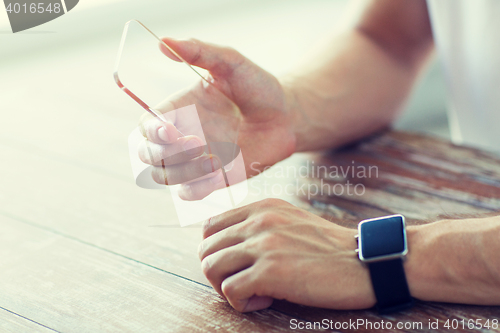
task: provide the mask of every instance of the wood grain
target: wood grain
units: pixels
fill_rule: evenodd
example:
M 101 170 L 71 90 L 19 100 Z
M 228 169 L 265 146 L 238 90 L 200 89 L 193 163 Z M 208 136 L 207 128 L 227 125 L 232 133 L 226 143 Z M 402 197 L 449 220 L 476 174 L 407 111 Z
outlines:
M 44 156 L 22 152 L 14 147 L 0 144 L 0 153 L 12 157 L 18 162 L 9 169 L 9 179 L 2 179 L 2 188 L 9 190 L 10 195 L 3 198 L 6 204 L 2 208 L 2 213 L 34 226 L 91 248 L 80 252 L 96 251 L 153 267 L 173 274 L 184 283 L 189 280 L 208 284 L 201 274 L 195 250 L 199 240 L 199 230 L 195 228 L 171 228 L 163 230 L 148 228 L 146 224 L 164 218 L 168 213 L 162 210 L 166 204 L 155 192 L 141 190 L 126 182 L 103 174 Z M 339 152 L 324 154 L 300 155 L 282 164 L 300 166 L 314 161 L 318 165 L 373 165 L 379 168 L 378 178 L 370 179 L 350 179 L 354 182 L 361 181 L 366 186 L 367 194 L 360 196 L 314 196 L 310 198 L 296 197 L 287 199 L 333 221 L 353 228 L 359 219 L 404 211 L 410 218 L 410 223 L 423 223 L 437 219 L 440 215 L 452 213 L 485 214 L 497 207 L 484 208 L 483 201 L 491 205 L 498 196 L 498 189 L 491 186 L 499 170 L 496 157 L 479 153 L 482 161 L 479 165 L 471 164 L 470 155 L 477 151 L 463 148 L 457 148 L 421 136 L 398 133 L 386 133 Z M 338 322 L 354 319 L 366 319 L 372 321 L 388 320 L 394 323 L 398 321 L 426 322 L 438 319 L 441 326 L 448 318 L 485 319 L 499 318 L 499 307 L 484 307 L 420 302 L 414 310 L 388 317 L 381 317 L 372 311 L 336 311 L 305 307 L 285 302 L 276 302 L 272 307 L 288 318 L 298 318 L 308 321 L 320 321 L 326 318 Z M 473 184 L 477 190 L 473 197 L 455 184 L 457 179 L 478 179 Z M 468 168 L 466 173 L 460 173 L 460 169 L 441 171 L 459 163 Z M 417 150 L 419 140 L 435 142 L 436 146 L 428 145 L 421 151 Z M 438 168 L 429 166 L 428 155 L 435 159 L 433 163 L 450 163 Z M 428 187 L 410 187 L 416 180 L 427 181 Z M 304 177 L 301 182 L 318 182 L 317 177 Z M 276 183 L 286 184 L 293 179 L 274 179 Z M 332 183 L 346 182 L 346 179 L 324 179 Z M 393 181 L 396 173 L 406 181 Z M 228 317 L 228 330 L 235 323 Z M 395 144 L 399 153 L 391 157 Z M 453 158 L 447 157 L 446 152 L 453 151 Z M 210 288 L 204 291 L 216 298 Z M 134 195 L 139 190 L 143 196 Z M 227 316 L 221 309 L 220 316 Z M 411 150 L 403 154 L 403 148 Z M 145 211 L 137 208 L 148 207 Z M 32 172 L 34 164 L 37 172 Z
M 204 332 L 208 331 L 253 332 L 286 331 L 291 318 L 312 321 L 330 319 L 337 322 L 358 319 L 424 322 L 437 319 L 441 324 L 440 332 L 451 332 L 441 327 L 447 318 L 486 319 L 500 318 L 500 308 L 419 302 L 413 310 L 382 318 L 372 311 L 332 311 L 276 301 L 272 309 L 246 315 L 237 314 L 209 288 L 200 270 L 196 249 L 201 237 L 198 228 L 175 228 L 176 216 L 167 191 L 149 191 L 136 188 L 131 177 L 126 141 L 142 110 L 124 96 L 110 79 L 117 45 L 108 41 L 89 47 L 80 39 L 77 46 L 73 45 L 63 52 L 37 52 L 36 57 L 11 62 L 0 69 L 1 82 L 2 102 L 5 121 L 0 122 L 0 241 L 0 308 L 0 331 L 24 332 L 60 330 L 65 332 L 152 331 Z M 343 150 L 321 154 L 298 154 L 277 166 L 299 167 L 313 161 L 318 165 L 345 167 L 355 165 L 378 166 L 378 177 L 368 178 L 347 177 L 343 178 L 305 177 L 298 179 L 298 186 L 325 182 L 331 185 L 348 181 L 365 185 L 366 191 L 362 196 L 330 195 L 275 195 L 337 223 L 354 228 L 360 219 L 394 213 L 404 213 L 411 224 L 427 223 L 443 216 L 460 214 L 479 215 L 497 212 L 500 207 L 500 160 L 497 156 L 420 135 L 396 132 L 375 136 Z M 251 180 L 255 186 L 266 179 L 273 184 L 296 184 L 297 179 L 276 177 L 268 179 L 262 175 Z M 268 196 L 252 192 L 246 203 Z M 154 224 L 164 224 L 169 228 L 150 228 Z
M 9 121 L 0 123 L 0 154 L 6 157 L 0 165 L 0 170 L 3 176 L 0 180 L 0 215 L 79 244 L 79 252 L 96 251 L 91 257 L 113 256 L 161 270 L 185 283 L 193 281 L 208 285 L 200 270 L 196 249 L 201 237 L 198 228 L 174 228 L 177 219 L 167 191 L 150 191 L 136 188 L 131 177 L 126 142 L 128 134 L 136 124 L 140 111 L 124 98 L 108 77 L 108 65 L 113 62 L 114 49 L 107 60 L 88 61 L 87 56 L 75 50 L 63 56 L 72 58 L 71 63 L 55 57 L 45 59 L 45 69 L 38 68 L 36 64 L 2 69 L 4 75 L 16 74 L 10 85 L 20 85 L 29 77 L 35 88 L 15 91 L 1 98 L 10 106 Z M 253 185 L 265 180 L 275 184 L 310 185 L 322 182 L 332 185 L 348 182 L 365 185 L 365 193 L 359 196 L 337 195 L 303 195 L 297 190 L 297 196 L 275 195 L 337 223 L 353 228 L 361 219 L 393 213 L 406 214 L 410 224 L 426 223 L 448 215 L 466 214 L 474 216 L 496 212 L 500 209 L 500 160 L 497 156 L 420 135 L 397 132 L 390 132 L 370 138 L 340 151 L 321 154 L 299 154 L 277 166 L 298 167 L 314 161 L 317 165 L 345 167 L 350 166 L 377 166 L 378 177 L 367 178 L 349 177 L 339 178 L 319 177 L 285 178 L 260 176 L 252 179 Z M 388 320 L 419 320 L 457 318 L 485 318 L 500 317 L 499 307 L 480 307 L 444 304 L 419 303 L 415 310 L 392 317 Z M 382 319 L 371 311 L 342 312 L 310 308 L 277 301 L 274 308 L 291 317 L 314 321 L 326 318 L 339 321 L 354 318 Z M 49 74 L 53 80 L 66 83 L 56 101 L 44 98 L 49 92 L 42 82 Z M 205 325 L 212 327 L 214 313 L 226 318 L 224 329 L 229 330 L 241 320 L 254 320 L 247 317 L 231 317 L 221 310 L 208 315 Z M 88 82 L 94 82 L 93 91 L 106 91 L 107 98 L 96 101 L 80 92 L 87 91 Z M 62 302 L 53 294 L 33 305 L 41 307 L 47 302 Z M 13 270 L 32 262 L 24 258 L 10 262 Z M 194 320 L 200 329 L 199 319 L 186 310 L 181 315 Z M 252 202 L 267 195 L 252 193 L 246 202 Z M 101 77 L 87 78 L 88 73 L 103 73 Z M 150 228 L 157 224 L 165 224 L 171 228 Z M 61 308 L 71 303 L 69 296 L 61 304 Z M 104 318 L 96 317 L 92 323 L 105 322 Z M 112 264 L 95 260 L 96 266 Z M 213 291 L 207 288 L 205 292 L 214 297 Z M 178 293 L 189 295 L 189 288 Z M 60 325 L 67 325 L 63 317 Z
M 63 332 L 204 332 L 218 329 L 231 332 L 287 332 L 291 317 L 271 309 L 257 313 L 241 314 L 235 311 L 210 288 L 138 262 L 118 256 L 47 231 L 7 218 L 1 218 L 0 231 L 0 306 L 52 329 Z
M 315 177 L 305 177 L 302 181 L 307 184 L 317 184 L 319 180 L 332 184 L 344 184 L 348 181 L 355 184 L 363 184 L 366 188 L 366 194 L 359 196 L 318 195 L 311 197 L 299 196 L 299 205 L 336 223 L 355 228 L 359 220 L 386 214 L 402 213 L 409 217 L 409 224 L 418 224 L 427 223 L 449 215 L 453 216 L 462 214 L 476 216 L 500 211 L 500 157 L 465 147 L 458 147 L 446 142 L 421 135 L 397 132 L 389 132 L 368 139 L 340 151 L 322 154 L 311 154 L 303 157 L 302 164 L 310 167 L 319 165 L 344 167 L 353 166 L 377 166 L 379 176 L 371 178 L 360 178 L 348 176 L 340 179 L 329 179 L 323 175 Z M 300 316 L 312 321 L 320 321 L 325 318 L 340 322 L 345 322 L 351 319 L 362 319 L 374 322 L 382 320 L 389 321 L 395 325 L 399 322 L 421 322 L 425 331 L 429 320 L 438 320 L 440 329 L 435 331 L 446 332 L 444 325 L 448 319 L 466 320 L 473 319 L 491 320 L 500 318 L 500 307 L 490 307 L 454 304 L 420 302 L 411 310 L 389 316 L 381 316 L 371 311 L 335 311 L 302 307 L 285 302 L 275 302 L 273 307 L 291 315 Z M 453 330 L 467 332 L 480 331 L 466 328 Z M 387 330 L 395 333 L 415 330 Z M 372 332 L 380 332 L 380 330 L 362 330 Z M 490 331 L 500 332 L 499 328 Z M 348 332 L 354 330 L 342 330 Z

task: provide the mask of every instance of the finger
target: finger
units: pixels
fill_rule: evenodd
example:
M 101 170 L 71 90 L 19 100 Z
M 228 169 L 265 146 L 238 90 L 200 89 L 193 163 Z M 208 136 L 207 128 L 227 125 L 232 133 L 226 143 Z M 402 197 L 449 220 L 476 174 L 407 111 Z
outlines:
M 245 238 L 239 231 L 232 228 L 228 228 L 223 231 L 213 235 L 203 240 L 199 245 L 198 250 L 198 254 L 201 261 L 208 256 L 212 255 L 218 251 L 228 248 L 243 242 Z
M 238 245 L 237 245 L 224 249 L 204 258 L 202 262 L 202 271 L 216 291 L 223 297 L 224 297 L 221 287 L 222 282 L 229 276 L 249 267 L 255 262 L 255 256 L 250 253 L 243 248 L 245 247 Z
M 226 187 L 225 180 L 221 170 L 217 171 L 212 177 L 205 179 L 199 181 L 186 184 L 183 184 L 181 188 L 178 192 L 179 197 L 184 200 L 189 201 L 200 200 L 204 198 L 216 190 Z
M 172 185 L 180 184 L 195 180 L 196 179 L 205 175 L 212 173 L 221 168 L 221 163 L 217 156 L 211 155 L 205 155 L 180 164 L 157 166 L 152 169 L 152 174 L 153 180 L 159 184 Z
M 231 75 L 237 67 L 247 60 L 240 53 L 233 49 L 199 41 L 195 39 L 183 40 L 179 40 L 165 37 L 161 39 L 167 46 L 160 42 L 160 49 L 167 57 L 179 62 L 179 58 L 174 54 L 176 53 L 187 62 L 192 65 L 209 70 L 212 75 L 226 77 Z
M 273 298 L 268 296 L 261 296 L 253 295 L 255 296 L 251 296 L 247 301 L 246 299 L 246 304 L 243 311 L 241 312 L 250 312 L 265 309 L 271 306 L 273 302 Z
M 164 144 L 162 145 L 150 142 L 148 139 L 141 142 L 138 148 L 139 158 L 145 163 L 158 166 L 165 165 L 171 165 L 186 162 L 203 154 L 204 152 L 204 143 L 200 138 L 190 135 L 178 139 L 173 144 Z
M 167 115 L 170 113 L 163 114 L 164 118 L 166 118 L 167 122 L 162 121 L 159 119 L 150 115 L 148 112 L 141 117 L 139 125 L 140 130 L 142 135 L 150 141 L 156 143 L 160 144 L 171 143 L 175 142 L 181 135 L 177 128 L 173 124 L 173 120 Z
M 262 294 L 260 286 L 263 282 L 258 278 L 253 270 L 254 265 L 248 268 L 230 276 L 223 281 L 221 285 L 222 292 L 232 307 L 241 312 L 246 312 L 255 311 L 267 308 L 273 303 L 273 298 Z
M 225 229 L 233 225 L 241 222 L 247 219 L 250 213 L 249 205 L 241 207 L 226 212 L 222 214 L 212 217 L 204 221 L 203 226 L 203 238 L 205 239 L 220 231 Z

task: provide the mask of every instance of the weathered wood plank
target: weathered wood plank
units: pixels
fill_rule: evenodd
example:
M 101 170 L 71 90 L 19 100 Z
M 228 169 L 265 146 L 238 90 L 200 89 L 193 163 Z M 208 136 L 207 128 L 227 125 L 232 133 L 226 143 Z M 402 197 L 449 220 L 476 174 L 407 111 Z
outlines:
M 110 76 L 116 45 L 103 44 L 98 62 L 88 51 L 78 48 L 59 56 L 39 54 L 37 63 L 2 68 L 2 77 L 9 76 L 12 80 L 0 82 L 2 91 L 9 91 L 9 95 L 1 95 L 9 120 L 0 123 L 4 147 L 0 151 L 5 158 L 0 166 L 2 176 L 0 187 L 1 210 L 5 216 L 12 216 L 62 235 L 69 243 L 71 238 L 107 250 L 91 249 L 92 254 L 77 254 L 76 258 L 103 263 L 109 271 L 116 265 L 119 271 L 129 272 L 111 259 L 101 260 L 101 252 L 111 251 L 126 260 L 133 259 L 205 283 L 195 254 L 200 230 L 171 228 L 160 229 L 148 228 L 150 224 L 173 224 L 175 219 L 168 196 L 161 192 L 140 190 L 132 184 L 125 139 L 136 123 L 140 112 L 114 85 Z M 435 219 L 442 214 L 479 214 L 498 210 L 500 177 L 499 160 L 494 156 L 421 136 L 402 133 L 390 133 L 326 157 L 308 157 L 329 165 L 370 164 L 379 166 L 382 174 L 378 179 L 358 180 L 368 187 L 367 194 L 359 197 L 317 195 L 311 198 L 281 196 L 334 222 L 353 227 L 361 219 L 400 211 L 409 216 L 411 224 Z M 498 307 L 474 307 L 440 304 L 420 304 L 415 311 L 394 318 L 469 318 L 498 317 Z M 223 309 L 206 313 L 203 305 L 193 308 L 193 312 L 167 309 L 179 317 L 185 316 L 187 325 L 177 330 L 214 329 L 221 317 L 226 316 L 221 329 L 235 330 L 241 317 L 227 317 L 225 303 L 215 303 Z M 381 319 L 373 313 L 364 311 L 341 312 L 303 307 L 277 301 L 274 307 L 288 313 L 311 320 L 361 318 Z M 55 82 L 64 82 L 56 100 L 45 98 L 54 91 L 45 84 L 47 76 Z M 61 243 L 53 248 L 61 252 L 88 251 L 89 245 L 72 246 Z M 126 309 L 121 292 L 105 303 Z M 183 298 L 198 293 L 188 288 L 175 287 Z M 154 290 L 151 286 L 142 285 L 133 279 L 131 288 Z M 12 90 L 11 85 L 22 87 L 28 78 L 34 88 Z M 205 326 L 201 325 L 197 310 L 207 316 Z M 252 322 L 262 314 L 258 313 L 244 319 Z M 46 249 L 47 258 L 60 258 Z M 55 292 L 46 301 L 58 302 Z M 70 296 L 79 292 L 63 290 Z M 101 316 L 100 321 L 105 324 L 108 318 Z M 307 184 L 318 179 L 304 179 Z M 89 91 L 102 93 L 95 97 Z M 76 278 L 73 273 L 63 277 Z M 45 235 L 34 243 L 43 242 Z M 286 184 L 286 180 L 271 180 Z M 113 320 L 114 313 L 108 312 Z
M 9 176 L 0 178 L 0 198 L 2 202 L 0 213 L 51 229 L 61 234 L 72 237 L 171 272 L 182 275 L 194 280 L 205 282 L 196 253 L 198 244 L 201 240 L 200 230 L 196 228 L 153 228 L 149 225 L 164 224 L 175 225 L 175 211 L 167 192 L 140 189 L 134 184 L 115 179 L 94 171 L 87 171 L 69 164 L 41 156 L 27 154 L 18 150 L 0 145 L 0 153 L 10 157 L 17 162 L 13 164 L 7 163 L 0 165 L 1 173 Z
M 320 206 L 326 211 L 335 212 L 336 208 L 343 207 L 351 213 L 343 216 L 348 219 L 353 218 L 356 222 L 360 219 L 380 214 L 397 212 L 405 214 L 411 220 L 434 220 L 442 215 L 473 214 L 481 214 L 500 210 L 500 157 L 463 147 L 457 147 L 436 139 L 431 140 L 422 135 L 392 132 L 363 141 L 359 144 L 340 151 L 321 155 L 312 153 L 301 162 L 311 169 L 327 168 L 346 171 L 345 177 L 341 176 L 336 178 L 326 177 L 324 173 L 303 179 L 306 186 L 326 184 L 332 186 L 336 184 L 361 184 L 367 189 L 363 195 L 330 195 L 321 193 L 308 200 L 303 194 L 300 198 L 316 208 Z M 350 170 L 376 167 L 376 176 L 368 177 L 361 177 L 351 174 Z M 419 139 L 427 143 L 419 151 Z M 414 147 L 405 142 L 413 143 Z M 429 143 L 434 141 L 434 146 Z
M 417 302 L 415 307 L 410 310 L 390 315 L 379 316 L 375 311 L 370 310 L 348 311 L 339 311 L 308 307 L 298 305 L 282 301 L 275 301 L 272 307 L 290 315 L 305 318 L 312 322 L 320 322 L 325 319 L 333 321 L 333 328 L 335 328 L 335 323 L 341 324 L 355 322 L 359 320 L 363 321 L 361 325 L 353 329 L 352 326 L 340 330 L 344 332 L 414 332 L 418 331 L 445 332 L 500 332 L 500 328 L 478 329 L 473 329 L 458 327 L 457 329 L 445 328 L 446 320 L 473 320 L 480 319 L 483 323 L 487 320 L 491 321 L 495 319 L 500 320 L 500 307 L 493 306 L 489 307 L 454 304 L 437 303 Z M 386 323 L 385 330 L 367 325 L 368 322 L 380 324 L 382 321 Z M 434 327 L 429 327 L 429 320 L 434 324 L 437 320 L 438 329 L 430 329 Z M 411 326 L 404 328 L 405 323 L 410 323 Z M 402 323 L 402 328 L 398 329 L 398 323 Z
M 69 236 L 74 237 L 135 259 L 187 277 L 194 280 L 207 283 L 201 273 L 196 255 L 197 244 L 201 239 L 199 230 L 195 228 L 171 228 L 165 229 L 149 228 L 150 225 L 166 224 L 175 225 L 174 208 L 166 191 L 155 191 L 139 189 L 132 183 L 109 177 L 95 170 L 86 170 L 65 161 L 54 160 L 53 158 L 20 152 L 16 147 L 0 146 L 0 150 L 3 156 L 11 156 L 17 163 L 1 165 L 2 173 L 10 176 L 0 180 L 4 195 L 2 212 L 51 228 Z M 348 198 L 331 196 L 327 197 L 317 196 L 313 198 L 314 210 L 327 218 L 334 218 L 341 223 L 352 222 L 351 227 L 358 219 L 394 212 L 405 213 L 411 218 L 431 219 L 440 214 L 448 212 L 477 212 L 477 209 L 449 200 L 425 196 L 415 191 L 408 191 L 395 194 L 367 186 L 367 191 L 364 196 Z M 317 203 L 322 203 L 330 208 L 321 207 Z M 271 179 L 273 183 L 281 179 Z M 167 252 L 172 255 L 163 256 Z M 310 209 L 308 205 L 302 207 Z
M 361 178 L 348 174 L 344 177 L 329 178 L 323 174 L 303 178 L 302 183 L 319 185 L 320 180 L 330 184 L 346 184 L 347 180 L 355 184 L 363 184 L 367 191 L 362 195 L 326 195 L 321 193 L 312 197 L 300 196 L 301 206 L 336 223 L 354 228 L 361 219 L 393 213 L 402 213 L 409 217 L 410 224 L 426 223 L 438 219 L 440 215 L 450 215 L 463 214 L 480 215 L 500 210 L 500 159 L 495 156 L 464 147 L 456 147 L 448 143 L 428 138 L 420 135 L 392 132 L 366 140 L 347 149 L 327 154 L 312 154 L 304 157 L 301 164 L 309 166 L 311 176 L 313 168 L 319 166 L 335 166 L 345 169 L 354 166 L 376 166 L 378 170 L 378 177 L 370 178 Z M 443 326 L 448 319 L 467 320 L 472 319 L 491 320 L 500 318 L 500 307 L 487 307 L 452 304 L 418 302 L 413 310 L 389 316 L 379 316 L 373 311 L 335 311 L 302 307 L 286 302 L 275 302 L 273 307 L 291 315 L 299 315 L 312 321 L 320 321 L 327 318 L 339 323 L 360 319 L 372 322 L 389 321 L 395 327 L 398 322 L 423 323 L 423 330 L 429 330 L 428 321 L 438 321 L 438 331 L 450 331 Z M 467 328 L 453 330 L 466 332 L 482 330 L 472 330 Z M 414 329 L 404 330 L 391 329 L 385 331 L 415 331 Z M 362 331 L 379 332 L 379 329 L 367 329 Z M 346 328 L 345 332 L 358 331 Z M 500 333 L 500 327 L 492 330 Z
M 123 208 L 115 205 L 119 204 L 108 199 L 114 190 L 119 190 L 121 197 L 125 197 L 134 191 L 124 186 L 120 180 L 113 180 L 101 175 L 80 171 L 79 175 L 71 185 L 66 184 L 63 188 L 65 194 L 72 194 L 81 199 L 74 201 L 59 197 L 56 192 L 50 192 L 53 201 L 54 197 L 67 205 L 63 210 L 57 203 L 53 208 L 46 196 L 27 195 L 34 207 L 45 206 L 45 214 L 38 215 L 40 223 L 62 233 L 147 263 L 157 267 L 168 267 L 174 272 L 198 281 L 204 281 L 199 272 L 199 265 L 194 254 L 199 235 L 199 230 L 170 228 L 162 236 L 169 240 L 168 247 L 163 254 L 168 257 L 168 261 L 163 261 L 161 253 L 154 241 L 144 249 L 145 244 L 155 239 L 156 229 L 152 235 L 147 233 L 139 241 L 136 233 L 140 230 L 134 224 L 142 219 L 130 220 L 130 212 L 125 209 L 125 214 L 119 213 Z M 35 183 L 35 187 L 50 188 L 50 184 L 62 187 L 56 180 L 75 173 L 74 167 L 61 167 L 61 163 L 39 158 L 32 160 L 33 156 L 27 156 L 12 149 L 4 147 L 3 153 L 14 156 L 21 162 L 16 169 L 17 175 L 11 179 L 22 179 L 21 183 L 12 181 L 18 185 L 27 185 Z M 350 318 L 363 318 L 376 321 L 381 319 L 375 313 L 367 311 L 345 312 L 317 309 L 309 309 L 288 303 L 278 302 L 273 306 L 283 312 L 309 320 L 320 320 L 327 318 L 339 321 Z M 457 307 L 443 304 L 420 304 L 417 309 L 408 314 L 402 314 L 395 317 L 394 322 L 398 320 L 406 320 L 441 319 L 437 314 L 441 312 L 450 316 Z M 491 307 L 461 307 L 462 314 L 467 313 L 478 318 L 486 318 L 498 309 Z M 83 202 L 92 203 L 94 218 L 89 219 L 89 215 L 79 216 L 82 208 L 77 204 L 82 202 L 81 192 L 89 194 Z M 41 173 L 47 172 L 47 176 L 42 178 L 26 176 L 30 169 L 19 166 L 36 164 Z M 350 226 L 354 226 L 357 212 L 350 219 L 342 220 L 335 219 L 333 214 L 323 211 L 334 221 L 345 224 L 351 222 Z M 366 205 L 352 201 L 348 201 L 352 206 L 351 211 L 366 211 Z M 161 210 L 161 202 L 157 202 L 158 207 L 153 206 L 148 214 L 155 218 L 157 210 Z M 106 207 L 114 213 L 101 216 L 102 207 Z M 60 170 L 58 175 L 51 175 L 50 170 Z M 15 202 L 9 202 L 14 211 L 22 211 L 12 206 Z M 132 247 L 125 248 L 127 238 Z M 48 219 L 52 214 L 59 217 L 56 219 Z M 373 205 L 373 209 L 382 211 L 377 205 Z M 190 235 L 182 240 L 179 235 Z M 93 206 L 100 201 L 103 206 Z M 97 222 L 107 219 L 107 224 Z M 106 187 L 113 188 L 109 194 Z M 13 184 L 7 187 L 12 190 Z M 340 208 L 339 212 L 346 212 Z M 89 233 L 89 226 L 93 232 Z M 124 233 L 117 237 L 117 233 Z M 63 222 L 68 220 L 72 223 Z M 177 262 L 172 264 L 177 258 Z
M 151 224 L 174 224 L 173 207 L 166 193 L 137 189 L 132 182 L 126 146 L 126 137 L 135 125 L 139 114 L 114 86 L 111 80 L 99 79 L 100 87 L 110 92 L 109 99 L 96 103 L 78 92 L 83 86 L 70 79 L 75 68 L 95 65 L 80 60 L 75 63 L 63 65 L 54 80 L 77 83 L 54 106 L 42 97 L 47 93 L 41 85 L 37 91 L 30 91 L 32 111 L 28 122 L 25 115 L 25 104 L 9 111 L 9 121 L 1 124 L 4 149 L 1 156 L 8 156 L 12 164 L 2 164 L 2 174 L 10 176 L 1 180 L 3 213 L 30 221 L 60 233 L 200 282 L 207 283 L 201 273 L 195 253 L 200 237 L 197 228 L 184 229 L 170 228 L 161 229 L 149 228 Z M 361 219 L 396 212 L 405 213 L 413 224 L 435 219 L 440 215 L 461 213 L 480 214 L 498 209 L 498 183 L 500 178 L 499 161 L 497 157 L 470 149 L 452 146 L 446 142 L 404 133 L 391 133 L 364 142 L 350 149 L 321 157 L 302 157 L 319 161 L 327 165 L 348 165 L 354 160 L 356 165 L 378 165 L 380 173 L 379 179 L 359 179 L 367 188 L 366 194 L 358 197 L 316 195 L 310 201 L 300 197 L 282 197 L 335 222 L 352 227 Z M 19 91 L 3 97 L 14 100 L 23 99 L 25 92 Z M 54 75 L 54 70 L 37 71 L 37 76 Z M 315 310 L 316 315 L 333 316 L 329 311 Z M 99 64 L 103 73 L 107 70 L 104 62 Z M 25 67 L 26 78 L 30 75 L 30 68 Z M 289 306 L 286 311 L 293 311 L 294 306 Z M 305 183 L 318 180 L 304 179 Z M 108 59 L 111 64 L 115 53 Z
M 218 329 L 230 332 L 287 332 L 291 317 L 271 309 L 257 313 L 241 314 L 234 310 L 210 288 L 146 265 L 11 219 L 2 217 L 0 225 L 0 306 L 55 330 L 65 332 L 188 332 L 204 332 Z

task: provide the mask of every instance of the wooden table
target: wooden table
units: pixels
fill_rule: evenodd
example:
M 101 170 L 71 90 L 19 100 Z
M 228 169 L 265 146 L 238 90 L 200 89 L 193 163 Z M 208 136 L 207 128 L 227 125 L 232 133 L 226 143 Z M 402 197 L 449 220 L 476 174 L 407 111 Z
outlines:
M 172 204 L 165 192 L 139 189 L 126 174 L 86 164 L 69 150 L 45 150 L 8 135 L 0 136 L 0 153 L 11 161 L 2 165 L 0 206 L 0 332 L 203 332 L 216 330 L 235 332 L 289 332 L 291 320 L 318 322 L 331 319 L 333 324 L 363 319 L 375 323 L 422 323 L 423 330 L 428 330 L 428 323 L 437 321 L 441 332 L 477 330 L 445 329 L 446 320 L 500 319 L 500 308 L 420 302 L 412 310 L 389 316 L 379 316 L 373 311 L 335 311 L 301 306 L 277 300 L 270 309 L 248 314 L 237 313 L 209 287 L 201 272 L 195 249 L 201 239 L 199 226 L 187 228 L 174 227 L 176 222 Z M 363 195 L 323 195 L 286 197 L 291 202 L 342 225 L 354 228 L 361 219 L 396 213 L 405 214 L 410 224 L 426 223 L 447 215 L 492 213 L 500 208 L 500 158 L 477 150 L 455 146 L 443 141 L 420 135 L 397 132 L 387 132 L 335 153 L 298 155 L 279 165 L 332 166 L 374 166 L 378 172 L 370 177 L 326 177 L 323 181 L 332 184 L 349 182 L 364 185 Z M 300 184 L 319 183 L 321 178 L 300 178 Z M 152 228 L 148 226 L 166 222 L 168 228 Z M 365 331 L 416 331 L 411 329 L 374 330 Z M 297 184 L 295 179 L 284 179 L 280 182 Z M 350 327 L 332 331 L 353 332 Z

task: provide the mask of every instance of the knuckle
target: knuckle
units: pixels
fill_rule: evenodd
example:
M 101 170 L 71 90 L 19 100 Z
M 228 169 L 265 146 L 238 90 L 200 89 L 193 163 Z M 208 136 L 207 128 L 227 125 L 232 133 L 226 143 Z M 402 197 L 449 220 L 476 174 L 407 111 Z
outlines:
M 202 227 L 202 233 L 203 239 L 205 239 L 211 235 L 211 230 L 216 217 L 211 217 L 209 218 L 203 222 Z
M 273 198 L 266 198 L 260 202 L 262 207 L 275 207 L 282 206 L 288 204 L 287 202 L 281 199 Z
M 188 42 L 193 44 L 197 47 L 197 51 L 192 55 L 191 59 L 188 60 L 188 62 L 192 64 L 196 64 L 202 57 L 203 47 L 201 47 L 201 42 L 197 39 L 193 38 L 189 38 L 188 41 Z
M 226 46 L 225 45 L 224 50 L 228 56 L 230 56 L 232 61 L 233 60 L 236 61 L 243 57 L 241 53 L 236 49 L 232 47 L 228 46 Z
M 149 119 L 141 123 L 141 125 L 143 132 L 143 136 L 147 138 L 148 140 L 152 141 L 156 141 L 158 140 L 157 135 L 158 124 L 156 119 Z
M 142 141 L 139 145 L 137 149 L 138 155 L 140 159 L 143 163 L 150 164 L 150 161 L 148 157 L 148 152 L 147 150 L 145 141 Z
M 140 144 L 138 148 L 139 159 L 140 158 L 142 162 L 153 165 L 154 164 L 156 159 L 155 154 L 156 148 L 154 144 L 150 142 L 145 139 Z
M 153 165 L 161 161 L 162 159 L 162 147 L 159 145 L 147 140 L 144 140 L 142 145 L 139 148 L 142 155 L 143 161 L 145 163 Z
M 259 231 L 265 230 L 268 228 L 269 224 L 269 220 L 267 219 L 263 216 L 260 216 L 254 220 L 252 224 L 255 229 Z
M 213 266 L 210 261 L 210 259 L 211 258 L 207 257 L 203 259 L 201 263 L 203 275 L 204 274 L 208 280 L 212 280 L 213 278 L 214 271 Z
M 236 289 L 234 284 L 229 282 L 228 281 L 227 279 L 222 282 L 221 289 L 223 293 L 228 299 L 233 300 L 236 298 Z
M 204 252 L 205 246 L 203 240 L 199 245 L 197 250 L 198 256 L 200 260 L 203 260 L 204 256 Z
M 149 117 L 150 117 L 148 113 L 143 113 L 140 118 L 139 121 L 139 126 L 138 126 L 141 133 L 145 138 L 146 136 L 146 130 L 145 125 L 147 122 Z
M 159 184 L 164 185 L 168 185 L 168 182 L 163 172 L 163 169 L 159 167 L 154 167 L 152 170 L 151 174 L 154 181 Z
M 263 255 L 264 260 L 267 264 L 266 268 L 275 270 L 277 266 L 276 263 L 281 263 L 284 258 L 284 256 L 282 252 L 278 251 L 271 251 Z M 275 245 L 274 245 L 274 247 L 279 247 Z
M 255 227 L 260 231 L 267 230 L 271 229 L 280 219 L 281 218 L 279 214 L 275 212 L 271 211 L 265 211 L 257 216 L 254 222 Z
M 187 41 L 194 44 L 199 44 L 200 42 L 200 40 L 195 38 L 191 38 L 193 37 L 189 38 L 188 37 Z
M 269 233 L 260 239 L 259 243 L 259 247 L 263 252 L 268 253 L 277 248 L 279 248 L 280 241 L 280 237 L 277 234 L 273 233 Z

